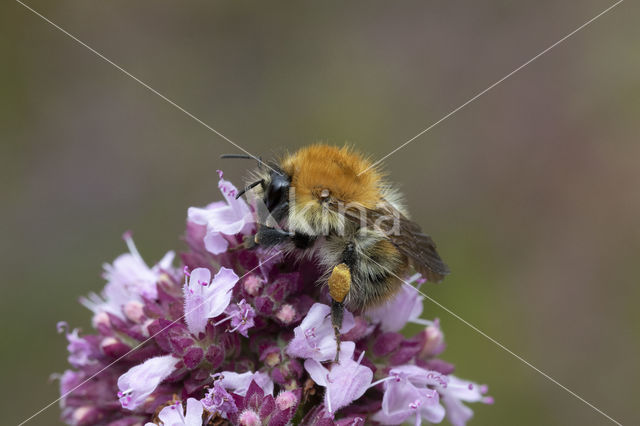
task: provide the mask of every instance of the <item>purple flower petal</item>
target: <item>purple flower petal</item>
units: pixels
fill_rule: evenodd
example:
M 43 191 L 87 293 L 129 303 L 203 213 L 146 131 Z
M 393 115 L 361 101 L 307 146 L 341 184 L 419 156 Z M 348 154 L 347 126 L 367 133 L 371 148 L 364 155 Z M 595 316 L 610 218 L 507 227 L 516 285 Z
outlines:
M 376 308 L 368 310 L 365 314 L 374 322 L 379 322 L 382 332 L 396 332 L 402 330 L 408 322 L 419 318 L 422 312 L 423 298 L 416 290 L 408 285 L 402 285 L 396 296 L 386 303 Z M 415 281 L 416 275 L 409 280 L 410 284 Z
M 237 373 L 229 371 L 225 371 L 220 373 L 219 373 L 221 385 L 227 390 L 232 391 L 232 392 L 241 396 L 245 396 L 252 381 L 255 381 L 257 385 L 261 387 L 265 394 L 273 394 L 274 384 L 267 374 L 259 372 L 253 373 L 254 372 Z
M 325 367 L 316 360 L 312 359 L 307 359 L 304 364 L 305 368 L 314 382 L 318 385 L 326 387 L 324 402 L 329 412 L 334 413 L 341 408 L 360 398 L 370 386 L 373 378 L 373 372 L 367 367 L 352 359 L 353 351 L 355 346 L 353 342 L 344 342 L 341 346 L 341 351 L 340 362 L 331 366 L 330 370 Z
M 238 411 L 237 407 L 233 398 L 227 390 L 222 385 L 219 380 L 215 380 L 213 387 L 201 401 L 204 407 L 211 413 L 219 412 L 225 415 L 233 414 Z
M 454 366 L 436 358 L 445 348 L 438 322 L 421 319 L 422 298 L 406 285 L 388 305 L 354 316 L 347 312 L 343 321 L 339 363 L 332 362 L 337 350 L 329 306 L 315 301 L 330 299 L 323 282 L 324 266 L 313 254 L 303 259 L 286 249 L 257 247 L 247 250 L 241 242 L 253 234 L 255 207 L 235 198 L 238 189 L 222 178 L 218 185 L 225 199 L 202 208 L 189 208 L 185 240 L 189 249 L 181 254 L 182 266 L 172 268 L 173 251 L 153 266 L 146 265 L 128 233 L 124 236 L 130 251 L 105 267 L 106 288 L 98 295 L 93 293 L 81 301 L 93 311 L 94 335 L 81 335 L 60 323 L 60 330 L 67 333 L 69 360 L 73 368 L 60 375 L 61 417 L 65 423 L 76 425 L 140 426 L 151 418 L 164 426 L 208 424 L 214 422 L 271 426 L 286 426 L 293 421 L 312 426 L 354 426 L 376 422 L 384 424 L 439 422 L 446 416 L 454 426 L 463 425 L 474 415 L 467 402 L 491 403 L 486 387 L 451 376 Z M 398 333 L 408 321 L 427 327 L 412 338 Z M 299 402 L 319 389 L 323 400 L 316 405 Z M 242 285 L 236 285 L 239 279 L 234 270 L 243 274 Z M 280 389 L 277 397 L 273 394 L 275 384 Z M 409 280 L 422 282 L 418 274 Z M 372 385 L 373 375 L 381 379 Z M 88 381 L 98 370 L 103 372 Z
M 158 415 L 158 417 L 162 424 L 168 426 L 202 426 L 202 421 L 203 407 L 200 401 L 190 397 L 187 401 L 186 414 L 184 413 L 182 404 L 179 402 L 172 404 L 163 408 Z
M 219 187 L 227 202 L 220 202 L 211 204 L 205 208 L 199 208 L 191 207 L 188 211 L 188 220 L 193 223 L 206 226 L 207 230 L 204 239 L 205 247 L 211 254 L 220 254 L 226 251 L 228 246 L 228 242 L 223 236 L 232 236 L 238 234 L 243 234 L 247 235 L 253 231 L 255 222 L 253 214 L 251 210 L 244 200 L 234 198 L 238 191 L 231 183 L 221 178 L 219 182 Z
M 447 417 L 450 423 L 454 426 L 464 426 L 469 419 L 473 416 L 473 412 L 470 408 L 463 404 L 463 402 L 482 402 L 486 404 L 493 404 L 493 398 L 484 395 L 487 391 L 487 387 L 471 382 L 460 379 L 454 376 L 448 376 L 448 384 L 446 388 L 441 390 L 442 397 L 442 401 L 446 408 Z
M 171 264 L 175 256 L 174 252 L 168 252 L 158 264 L 149 268 L 140 255 L 130 235 L 126 233 L 125 237 L 130 253 L 124 254 L 116 258 L 113 264 L 104 264 L 104 278 L 108 281 L 101 295 L 92 293 L 86 298 L 81 298 L 80 302 L 96 314 L 103 312 L 110 313 L 124 319 L 123 306 L 127 303 L 133 301 L 142 302 L 143 297 L 153 299 L 157 297 L 157 282 L 165 271 L 171 271 Z
M 196 336 L 205 331 L 208 320 L 222 314 L 229 304 L 231 299 L 231 291 L 238 280 L 238 277 L 233 270 L 222 267 L 211 282 L 211 274 L 208 268 L 197 268 L 192 271 L 188 281 L 184 286 L 185 310 L 185 320 L 191 333 Z
M 149 395 L 155 390 L 157 386 L 175 370 L 175 365 L 179 360 L 171 355 L 167 355 L 149 359 L 143 363 L 134 367 L 118 378 L 117 385 L 119 390 L 118 394 L 122 407 L 129 410 L 133 410 L 140 406 Z
M 331 321 L 330 314 L 331 308 L 325 304 L 316 303 L 311 308 L 308 313 L 299 326 L 294 329 L 294 337 L 289 344 L 287 348 L 287 353 L 291 356 L 303 358 L 310 358 L 321 362 L 331 360 L 335 358 L 337 348 L 334 331 Z M 355 326 L 355 322 L 352 314 L 345 310 L 341 333 L 345 333 Z
M 254 324 L 255 310 L 247 303 L 245 299 L 240 300 L 237 304 L 233 304 L 228 307 L 226 312 L 230 318 L 231 331 L 236 331 L 246 337 L 248 336 L 247 332 Z

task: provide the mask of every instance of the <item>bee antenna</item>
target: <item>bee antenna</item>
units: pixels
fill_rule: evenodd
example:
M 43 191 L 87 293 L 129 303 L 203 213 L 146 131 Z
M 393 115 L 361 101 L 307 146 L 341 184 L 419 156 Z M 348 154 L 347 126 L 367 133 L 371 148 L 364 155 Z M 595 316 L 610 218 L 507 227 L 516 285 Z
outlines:
M 247 154 L 224 154 L 219 157 L 222 159 L 253 159 L 256 158 L 252 156 Z
M 253 188 L 258 185 L 264 185 L 264 181 L 265 180 L 261 179 L 246 186 L 245 188 L 238 192 L 237 196 L 236 194 L 236 199 L 240 198 L 245 193 Z
M 257 157 L 247 154 L 224 154 L 219 157 L 222 159 L 253 159 L 257 160 L 258 164 L 258 168 L 262 170 L 263 168 L 264 163 L 261 156 Z

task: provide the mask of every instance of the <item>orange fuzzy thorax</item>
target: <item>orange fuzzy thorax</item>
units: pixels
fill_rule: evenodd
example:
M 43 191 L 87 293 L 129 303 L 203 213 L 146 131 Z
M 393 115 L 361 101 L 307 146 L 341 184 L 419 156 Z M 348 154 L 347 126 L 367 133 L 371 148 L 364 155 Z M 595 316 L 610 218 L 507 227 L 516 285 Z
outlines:
M 380 200 L 381 174 L 374 169 L 366 170 L 372 165 L 369 161 L 347 147 L 339 148 L 321 144 L 316 144 L 304 148 L 284 158 L 281 163 L 283 169 L 291 178 L 291 186 L 296 190 L 296 203 L 304 204 L 318 199 L 318 194 L 324 189 L 329 189 L 332 198 L 347 203 L 355 202 L 368 208 L 374 207 Z

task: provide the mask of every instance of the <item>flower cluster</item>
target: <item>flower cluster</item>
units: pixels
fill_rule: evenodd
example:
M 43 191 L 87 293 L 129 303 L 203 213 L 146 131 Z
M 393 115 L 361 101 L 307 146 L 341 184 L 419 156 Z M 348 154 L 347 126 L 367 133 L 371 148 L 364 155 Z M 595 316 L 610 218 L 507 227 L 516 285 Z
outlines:
M 340 425 L 422 423 L 439 423 L 446 417 L 452 425 L 464 425 L 474 414 L 465 402 L 492 402 L 485 387 L 455 377 L 453 365 L 438 358 L 445 346 L 439 322 L 421 320 L 423 298 L 411 287 L 405 285 L 393 300 L 381 307 L 361 313 L 344 312 L 339 362 L 334 362 L 337 348 L 330 317 L 329 296 L 317 282 L 322 274 L 312 260 L 295 260 L 274 249 L 245 248 L 244 241 L 255 233 L 254 209 L 241 199 L 236 200 L 237 189 L 220 175 L 219 187 L 225 199 L 202 208 L 189 208 L 185 240 L 188 247 L 177 266 L 172 251 L 150 268 L 138 252 L 129 233 L 123 235 L 130 251 L 104 267 L 105 289 L 80 300 L 93 314 L 94 334 L 83 335 L 60 322 L 58 330 L 67 334 L 70 369 L 60 375 L 62 420 L 71 425 L 216 425 L 220 424 L 257 425 Z M 410 339 L 399 333 L 409 321 L 426 327 Z M 418 274 L 407 280 L 418 287 L 425 281 Z

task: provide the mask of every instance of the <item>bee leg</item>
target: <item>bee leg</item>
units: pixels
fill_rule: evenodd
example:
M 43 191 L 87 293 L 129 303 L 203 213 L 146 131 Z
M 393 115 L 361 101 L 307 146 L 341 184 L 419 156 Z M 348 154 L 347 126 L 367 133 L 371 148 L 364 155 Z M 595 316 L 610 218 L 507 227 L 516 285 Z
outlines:
M 279 244 L 291 239 L 293 236 L 293 234 L 287 231 L 281 230 L 283 229 L 272 228 L 265 226 L 260 226 L 254 238 L 255 243 L 265 247 L 271 247 Z
M 301 249 L 306 249 L 311 248 L 314 244 L 317 238 L 308 235 L 297 232 L 296 231 L 292 238 L 292 241 L 296 248 Z
M 351 287 L 351 274 L 350 269 L 345 263 L 341 263 L 333 268 L 333 270 L 328 280 L 329 291 L 332 299 L 331 317 L 337 344 L 336 357 L 335 361 L 338 362 L 339 358 L 340 342 L 340 330 L 342 326 L 344 309 L 344 305 L 343 303 Z
M 331 308 L 331 318 L 334 331 L 337 348 L 336 346 L 336 356 L 334 362 L 339 363 L 339 358 L 341 338 L 340 330 L 342 326 L 344 310 L 344 306 L 343 303 L 333 300 Z
M 307 249 L 313 246 L 317 238 L 297 232 L 294 233 L 275 228 L 271 228 L 265 225 L 261 226 L 251 242 L 245 242 L 245 246 L 248 248 L 252 248 L 257 245 L 260 245 L 264 247 L 271 247 L 288 241 L 292 241 L 295 247 L 299 249 Z

